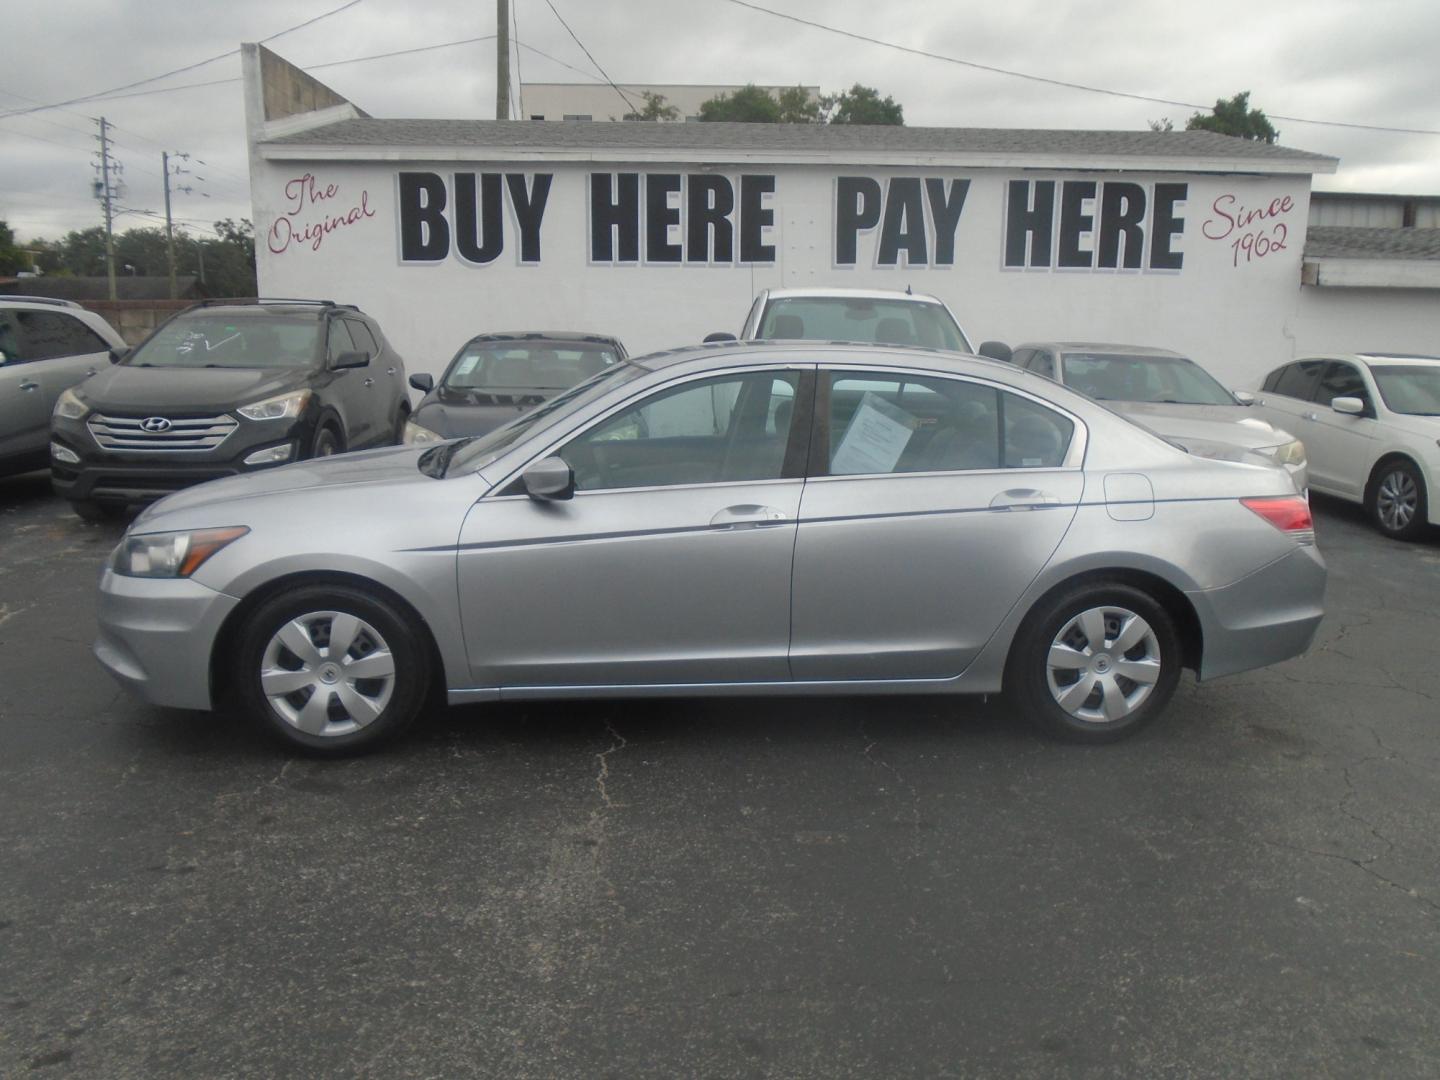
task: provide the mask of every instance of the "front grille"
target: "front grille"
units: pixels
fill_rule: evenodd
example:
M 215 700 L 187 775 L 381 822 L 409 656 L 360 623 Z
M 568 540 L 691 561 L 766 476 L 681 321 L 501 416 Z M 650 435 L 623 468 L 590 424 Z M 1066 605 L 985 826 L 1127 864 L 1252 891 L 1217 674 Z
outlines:
M 95 413 L 86 423 L 96 442 L 102 449 L 114 451 L 181 451 L 202 452 L 212 450 L 219 446 L 238 425 L 236 420 L 227 415 L 193 418 L 169 418 L 169 428 L 163 431 L 148 431 L 142 426 L 149 417 L 110 417 Z

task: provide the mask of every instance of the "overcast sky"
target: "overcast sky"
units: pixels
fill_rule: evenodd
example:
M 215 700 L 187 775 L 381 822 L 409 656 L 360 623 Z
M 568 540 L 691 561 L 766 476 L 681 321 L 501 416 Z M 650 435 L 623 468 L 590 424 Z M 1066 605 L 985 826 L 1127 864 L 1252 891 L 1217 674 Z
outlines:
M 871 37 L 1031 75 L 1201 105 L 1246 89 L 1269 115 L 1440 131 L 1440 5 L 1431 0 L 1222 0 L 1184 5 L 1142 0 L 1013 0 L 1005 5 L 962 4 L 951 0 L 755 0 L 766 7 Z M 923 58 L 798 25 L 721 0 L 550 0 L 596 60 L 617 83 L 807 83 L 829 91 L 864 82 L 901 102 L 909 125 L 1137 129 L 1166 116 L 1181 128 L 1193 109 L 1085 92 Z M 161 149 L 190 153 L 194 193 L 176 195 L 174 215 L 201 224 L 250 214 L 238 56 L 231 57 L 101 100 L 0 119 L 0 213 L 24 240 L 100 224 L 100 210 L 91 195 L 94 116 L 115 123 L 116 155 L 125 167 L 125 208 L 162 212 Z M 136 82 L 267 37 L 339 6 L 344 0 L 63 0 L 24 4 L 6 3 L 0 69 L 0 113 L 55 103 Z M 314 75 L 376 117 L 494 117 L 495 57 L 493 41 L 314 70 Z M 495 34 L 495 5 L 488 0 L 362 0 L 347 10 L 276 39 L 268 46 L 301 67 Z M 1274 119 L 1284 145 L 1341 158 L 1338 174 L 1316 178 L 1318 189 L 1440 194 L 1440 135 L 1373 132 Z M 511 0 L 519 31 L 518 70 L 526 82 L 592 82 L 600 77 L 544 0 Z M 156 223 L 156 218 L 127 212 L 116 228 Z M 216 86 L 136 94 L 220 80 Z

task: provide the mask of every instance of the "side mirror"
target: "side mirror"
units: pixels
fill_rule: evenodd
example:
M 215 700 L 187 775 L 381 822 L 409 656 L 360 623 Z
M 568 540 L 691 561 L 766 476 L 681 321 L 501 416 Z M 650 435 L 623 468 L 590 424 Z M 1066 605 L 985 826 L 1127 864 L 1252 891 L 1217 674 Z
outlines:
M 1350 396 L 1342 396 L 1332 399 L 1331 406 L 1335 412 L 1348 415 L 1364 415 L 1366 411 L 1366 404 L 1362 398 Z
M 337 370 L 368 367 L 370 360 L 368 353 L 361 351 L 352 351 L 340 353 L 331 366 Z
M 530 465 L 521 476 L 527 494 L 532 498 L 544 501 L 567 500 L 573 497 L 575 490 L 574 474 L 570 466 L 559 456 L 551 456 Z
M 1013 353 L 1010 347 L 1005 343 L 991 340 L 983 342 L 978 348 L 978 355 L 984 356 L 1008 363 L 1013 362 Z
M 1241 389 L 1234 389 L 1231 394 L 1240 405 L 1252 405 L 1256 399 L 1255 393 Z
M 423 393 L 428 393 L 433 390 L 435 384 L 433 375 L 426 373 L 418 373 L 410 375 L 408 381 L 410 386 Z
M 718 331 L 707 334 L 703 339 L 703 343 L 727 342 L 737 340 L 736 335 L 728 332 Z
M 120 347 L 109 349 L 109 359 L 112 364 L 117 364 L 123 361 L 133 351 L 131 347 L 126 346 Z

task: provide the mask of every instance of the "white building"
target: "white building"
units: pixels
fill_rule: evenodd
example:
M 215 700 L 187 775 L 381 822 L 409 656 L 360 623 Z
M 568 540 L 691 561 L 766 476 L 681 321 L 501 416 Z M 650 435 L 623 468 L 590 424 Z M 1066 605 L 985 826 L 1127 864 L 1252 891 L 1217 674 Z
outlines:
M 700 341 L 710 330 L 738 330 L 756 292 L 768 286 L 843 285 L 933 292 L 951 305 L 974 340 L 1110 340 L 1163 346 L 1191 354 L 1231 385 L 1250 385 L 1302 348 L 1334 347 L 1341 325 L 1375 347 L 1434 350 L 1440 316 L 1432 284 L 1375 286 L 1339 286 L 1329 280 L 1335 254 L 1318 255 L 1316 284 L 1301 285 L 1312 175 L 1335 170 L 1334 158 L 1202 132 L 1115 132 L 782 125 L 575 123 L 373 119 L 261 48 L 244 46 L 253 198 L 262 295 L 319 296 L 358 304 L 378 318 L 414 371 L 438 372 L 463 341 L 477 332 L 508 329 L 585 330 L 617 334 L 634 353 Z

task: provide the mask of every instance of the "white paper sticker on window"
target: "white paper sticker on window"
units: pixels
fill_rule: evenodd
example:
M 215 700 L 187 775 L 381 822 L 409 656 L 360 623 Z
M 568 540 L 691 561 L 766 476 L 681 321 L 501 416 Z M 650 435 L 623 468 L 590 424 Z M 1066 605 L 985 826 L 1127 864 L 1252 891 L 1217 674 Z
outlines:
M 862 398 L 832 458 L 831 473 L 837 475 L 891 473 L 916 429 L 916 420 L 912 415 L 872 392 L 867 392 Z

